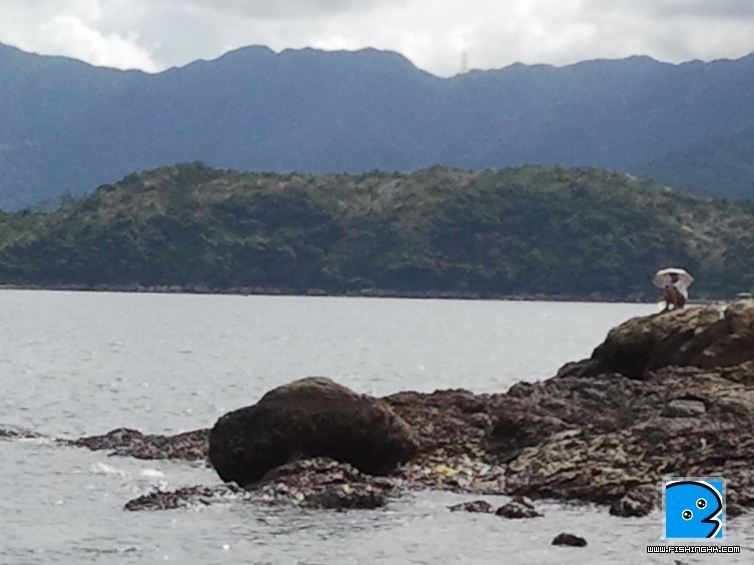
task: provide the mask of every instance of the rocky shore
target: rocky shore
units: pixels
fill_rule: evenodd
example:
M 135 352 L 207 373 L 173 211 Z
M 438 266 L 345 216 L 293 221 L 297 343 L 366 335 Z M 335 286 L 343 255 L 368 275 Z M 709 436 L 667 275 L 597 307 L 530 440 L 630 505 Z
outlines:
M 461 389 L 430 393 L 402 392 L 378 400 L 355 394 L 326 379 L 305 379 L 270 392 L 258 404 L 223 417 L 212 430 L 201 430 L 168 437 L 121 429 L 108 434 L 65 442 L 69 445 L 108 450 L 115 455 L 143 458 L 207 459 L 229 483 L 150 493 L 125 504 L 128 510 L 167 508 L 209 503 L 230 497 L 272 504 L 288 503 L 320 508 L 375 508 L 408 491 L 422 489 L 448 490 L 460 493 L 586 501 L 609 505 L 613 514 L 624 516 L 646 515 L 659 503 L 661 478 L 673 476 L 725 476 L 729 517 L 754 506 L 754 308 L 751 298 L 728 304 L 715 304 L 632 319 L 613 329 L 589 359 L 565 365 L 554 378 L 535 383 L 519 383 L 503 394 L 475 394 Z M 249 447 L 249 438 L 234 441 L 245 427 L 270 436 Z M 237 462 L 243 468 L 254 462 L 254 473 L 235 475 L 230 470 Z M 372 444 L 380 447 L 378 460 L 368 458 Z

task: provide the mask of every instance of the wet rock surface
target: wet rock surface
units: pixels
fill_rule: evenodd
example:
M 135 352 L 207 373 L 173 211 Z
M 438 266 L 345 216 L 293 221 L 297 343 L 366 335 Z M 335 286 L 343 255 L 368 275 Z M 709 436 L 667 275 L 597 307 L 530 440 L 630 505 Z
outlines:
M 269 472 L 257 483 L 248 489 L 254 500 L 270 503 L 296 503 L 305 507 L 335 509 L 370 509 L 385 506 L 390 498 L 398 495 L 396 480 L 384 477 L 376 477 L 362 472 L 349 464 L 336 461 L 332 459 L 319 457 L 291 462 Z
M 429 489 L 481 495 L 494 494 L 587 501 L 610 505 L 612 515 L 629 517 L 646 515 L 659 505 L 661 479 L 671 476 L 725 476 L 729 517 L 754 506 L 754 350 L 754 301 L 745 300 L 723 307 L 692 308 L 630 320 L 612 331 L 590 359 L 565 365 L 556 376 L 543 382 L 515 384 L 507 393 L 477 395 L 460 389 L 430 393 L 403 392 L 385 397 L 379 403 L 411 430 L 412 457 L 401 464 L 390 458 L 391 469 L 381 478 L 336 453 L 328 454 L 336 461 L 311 457 L 311 453 L 286 452 L 286 459 L 247 483 L 243 496 L 261 502 L 300 504 L 331 508 L 375 508 L 406 490 Z M 120 430 L 69 444 L 110 450 L 117 455 L 199 458 L 207 455 L 206 429 L 171 437 L 142 435 L 132 430 Z M 201 491 L 197 500 L 220 500 Z
M 4 428 L 0 428 L 0 439 L 29 439 L 38 438 L 42 437 L 42 436 L 34 432 L 23 430 Z
M 610 507 L 610 514 L 615 516 L 624 517 L 642 517 L 651 513 L 653 509 L 661 504 L 661 493 L 659 485 L 645 485 L 628 490 L 624 496 L 614 501 Z
M 179 459 L 191 461 L 205 459 L 208 451 L 209 430 L 198 430 L 167 436 L 155 434 L 147 435 L 132 429 L 120 428 L 103 435 L 86 437 L 74 440 L 57 440 L 62 444 L 79 447 L 84 447 L 94 450 L 105 450 L 110 451 L 110 455 L 127 456 L 143 459 Z
M 461 511 L 475 513 L 494 513 L 495 509 L 493 505 L 483 500 L 476 500 L 461 503 L 448 507 L 451 512 Z
M 129 511 L 152 510 L 168 510 L 180 508 L 189 508 L 201 505 L 208 505 L 221 499 L 238 499 L 244 496 L 239 489 L 224 485 L 212 486 L 214 487 L 201 486 L 185 487 L 170 491 L 159 488 L 129 501 L 125 504 L 124 508 Z
M 395 481 L 384 477 L 375 477 L 362 473 L 351 465 L 326 458 L 316 458 L 295 461 L 274 469 L 254 485 L 243 489 L 232 483 L 210 487 L 201 486 L 182 488 L 170 491 L 158 489 L 130 501 L 125 506 L 125 510 L 160 510 L 195 507 L 223 501 L 240 500 L 273 505 L 293 505 L 309 508 L 344 510 L 357 509 L 373 509 L 385 506 L 391 498 L 398 495 Z
M 551 545 L 555 545 L 577 547 L 583 547 L 587 545 L 587 541 L 582 537 L 573 534 L 565 533 L 561 533 L 555 537 L 551 543 Z
M 499 516 L 511 519 L 517 519 L 543 517 L 544 515 L 537 511 L 532 501 L 528 497 L 518 496 L 496 510 L 495 514 Z

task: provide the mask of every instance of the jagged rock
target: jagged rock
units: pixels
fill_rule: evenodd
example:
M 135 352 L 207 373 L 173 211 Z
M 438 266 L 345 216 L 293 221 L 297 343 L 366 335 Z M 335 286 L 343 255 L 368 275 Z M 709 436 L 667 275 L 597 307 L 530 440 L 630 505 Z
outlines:
M 417 452 L 417 443 L 412 430 L 384 401 L 356 393 L 326 378 L 310 377 L 276 388 L 264 395 L 257 404 L 231 412 L 220 418 L 210 433 L 209 456 L 213 466 L 224 481 L 233 481 L 245 486 L 258 481 L 270 470 L 295 459 L 323 456 L 350 463 L 360 470 L 373 474 L 384 474 L 394 469 L 396 465 L 409 460 Z
M 159 488 L 129 501 L 124 505 L 125 509 L 130 511 L 153 510 L 168 510 L 180 508 L 188 508 L 199 505 L 208 505 L 220 498 L 237 498 L 239 490 L 225 485 L 212 487 L 200 486 L 179 488 L 173 491 L 167 491 Z
M 167 510 L 207 505 L 221 501 L 233 500 L 274 505 L 292 505 L 309 508 L 345 510 L 354 509 L 373 509 L 385 506 L 392 497 L 399 496 L 394 481 L 381 477 L 373 477 L 362 473 L 347 463 L 340 463 L 328 458 L 316 458 L 295 461 L 274 469 L 248 489 L 243 489 L 232 483 L 210 487 L 204 486 L 183 487 L 173 490 L 156 489 L 126 503 L 125 509 L 130 511 L 147 510 Z
M 518 496 L 499 508 L 495 512 L 496 515 L 511 519 L 517 519 L 543 517 L 544 515 L 536 510 L 531 500 L 527 497 L 522 496 Z
M 676 310 L 650 316 L 633 318 L 611 330 L 603 344 L 596 348 L 592 356 L 591 374 L 607 374 L 617 372 L 632 378 L 644 378 L 650 371 L 669 366 L 697 366 L 703 368 L 715 368 L 735 366 L 754 359 L 754 300 L 744 298 L 728 306 L 720 304 Z
M 567 429 L 553 433 L 542 430 L 537 443 L 523 449 L 511 460 L 508 451 L 501 454 L 508 461 L 506 479 L 508 493 L 534 496 L 585 500 L 609 504 L 619 500 L 635 485 L 659 484 L 664 476 L 725 476 L 728 480 L 728 495 L 750 505 L 747 493 L 754 487 L 750 465 L 754 459 L 754 439 L 749 436 L 754 423 L 754 387 L 727 380 L 719 370 L 668 367 L 652 373 L 646 381 L 638 381 L 617 375 L 555 378 L 539 384 L 531 402 L 541 406 L 546 403 Z M 709 408 L 696 416 L 669 418 L 664 415 L 668 401 L 674 397 L 699 399 Z M 593 395 L 583 393 L 587 386 L 610 391 L 609 400 L 599 406 L 593 405 Z M 568 399 L 567 406 L 538 400 L 548 395 L 554 398 Z
M 129 446 L 135 441 L 142 442 L 145 435 L 136 430 L 127 428 L 117 428 L 103 435 L 83 437 L 76 440 L 64 441 L 68 445 L 82 447 L 86 447 L 92 450 L 113 450 L 117 448 Z
M 352 509 L 371 509 L 385 506 L 391 497 L 397 496 L 396 484 L 392 479 L 372 476 L 361 472 L 348 463 L 339 462 L 329 458 L 320 457 L 311 459 L 297 460 L 271 470 L 259 481 L 248 489 L 252 500 L 278 504 L 295 504 L 305 507 L 343 510 Z
M 754 459 L 754 439 L 749 436 L 754 423 L 754 350 L 750 342 L 754 311 L 753 301 L 738 301 L 726 309 L 719 306 L 698 308 L 633 319 L 613 330 L 589 360 L 565 365 L 557 376 L 544 382 L 514 385 L 508 394 L 492 397 L 489 408 L 495 421 L 486 448 L 506 465 L 506 490 L 507 494 L 584 500 L 613 505 L 614 512 L 626 516 L 650 511 L 655 502 L 633 490 L 639 485 L 659 485 L 664 476 L 725 476 L 728 480 L 728 500 L 743 507 L 754 506 L 752 466 Z M 683 365 L 665 366 L 668 361 Z
M 551 545 L 557 545 L 577 547 L 583 547 L 587 545 L 587 541 L 582 537 L 567 533 L 561 533 L 556 536 L 552 541 Z
M 495 511 L 494 507 L 489 503 L 483 500 L 475 500 L 461 503 L 448 507 L 451 512 L 462 511 L 476 513 L 494 513 Z
M 136 430 L 125 428 L 120 428 L 111 431 L 104 435 L 86 437 L 73 440 L 57 440 L 65 445 L 88 448 L 92 450 L 107 450 L 111 451 L 110 455 L 127 456 L 143 459 L 168 459 L 201 460 L 207 457 L 209 430 L 203 429 L 170 436 L 144 434 Z
M 706 412 L 706 406 L 703 401 L 691 399 L 674 399 L 667 403 L 662 412 L 662 416 L 669 417 L 698 417 Z

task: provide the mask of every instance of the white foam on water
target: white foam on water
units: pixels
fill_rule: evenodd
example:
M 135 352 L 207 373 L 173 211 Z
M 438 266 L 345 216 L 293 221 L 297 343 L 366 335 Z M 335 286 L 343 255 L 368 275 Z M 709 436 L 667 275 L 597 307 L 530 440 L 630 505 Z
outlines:
M 126 471 L 113 467 L 101 462 L 97 462 L 90 466 L 90 472 L 94 474 L 100 474 L 105 475 L 112 474 L 124 477 L 128 475 Z

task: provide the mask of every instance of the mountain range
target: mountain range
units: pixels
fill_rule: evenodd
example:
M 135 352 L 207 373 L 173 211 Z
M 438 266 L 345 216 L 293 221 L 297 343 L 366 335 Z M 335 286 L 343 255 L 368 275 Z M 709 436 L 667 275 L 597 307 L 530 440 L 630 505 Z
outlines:
M 332 172 L 411 171 L 436 164 L 472 170 L 532 164 L 598 167 L 655 179 L 663 183 L 733 199 L 754 196 L 754 54 L 737 60 L 667 64 L 645 57 L 590 61 L 563 67 L 517 64 L 498 70 L 469 72 L 444 79 L 420 70 L 399 54 L 371 49 L 354 52 L 326 52 L 309 49 L 274 52 L 264 47 L 246 47 L 211 61 L 201 61 L 155 74 L 100 68 L 67 58 L 36 55 L 0 44 L 0 207 L 14 210 L 64 193 L 83 194 L 134 171 L 195 160 L 222 169 L 318 174 Z

